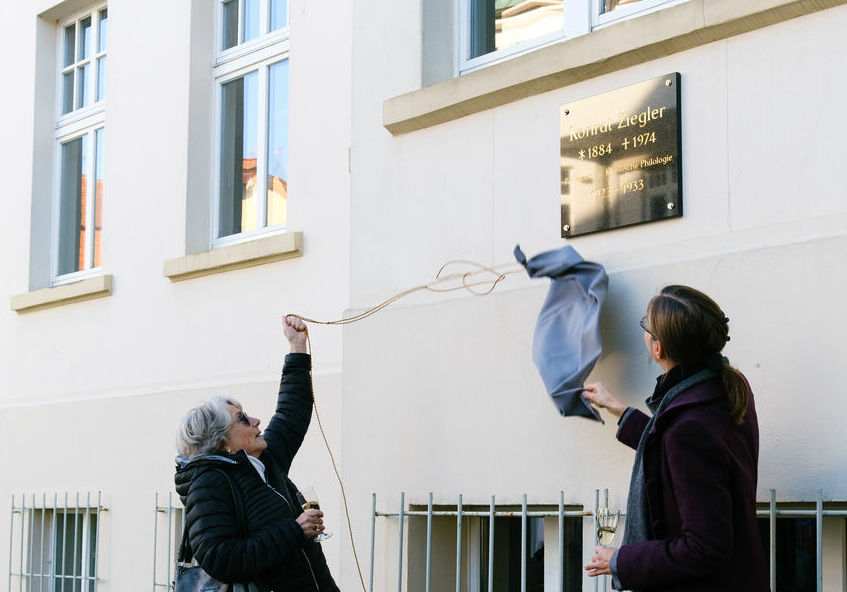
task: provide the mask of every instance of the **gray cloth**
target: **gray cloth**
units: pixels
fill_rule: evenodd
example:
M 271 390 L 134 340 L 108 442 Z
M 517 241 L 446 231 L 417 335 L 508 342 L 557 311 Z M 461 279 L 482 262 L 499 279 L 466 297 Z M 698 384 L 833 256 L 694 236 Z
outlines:
M 677 396 L 699 383 L 713 378 L 719 375 L 714 370 L 706 368 L 683 380 L 668 390 L 658 403 L 651 409 L 653 413 L 643 431 L 640 438 L 634 461 L 627 503 L 625 529 L 623 539 L 623 545 L 649 540 L 649 519 L 643 467 L 643 454 L 647 438 L 651 431 L 657 418 Z
M 594 366 L 602 350 L 599 328 L 599 317 L 608 286 L 608 278 L 603 267 L 596 263 L 586 261 L 570 246 L 542 253 L 528 260 L 517 245 L 514 252 L 517 261 L 525 267 L 530 277 L 550 277 L 551 284 L 545 301 L 539 314 L 533 339 L 532 356 L 547 390 L 555 405 L 563 416 L 580 416 L 603 422 L 599 414 L 582 395 L 583 385 Z

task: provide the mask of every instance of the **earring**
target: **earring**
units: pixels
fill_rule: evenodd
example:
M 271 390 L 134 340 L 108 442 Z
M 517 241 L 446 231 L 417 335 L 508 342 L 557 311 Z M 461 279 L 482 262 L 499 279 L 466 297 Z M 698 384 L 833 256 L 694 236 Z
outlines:
M 226 449 L 228 454 L 232 454 L 232 452 L 230 448 L 228 448 Z

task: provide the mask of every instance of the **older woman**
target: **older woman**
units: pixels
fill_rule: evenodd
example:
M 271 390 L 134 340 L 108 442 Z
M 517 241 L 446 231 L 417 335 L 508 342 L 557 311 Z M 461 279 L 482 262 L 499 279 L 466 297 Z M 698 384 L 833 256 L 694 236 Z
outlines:
M 311 360 L 306 351 L 306 325 L 298 319 L 284 317 L 284 330 L 291 352 L 285 358 L 276 410 L 264 433 L 259 429 L 260 420 L 246 414 L 239 403 L 220 396 L 188 412 L 179 428 L 177 465 L 175 479 L 176 489 L 185 507 L 190 550 L 204 570 L 221 581 L 254 583 L 263 590 L 277 592 L 338 591 L 320 546 L 313 538 L 324 530 L 321 510 L 302 510 L 302 496 L 288 476 L 289 469 L 309 427 L 312 407 Z M 241 504 L 240 511 L 235 508 L 232 485 Z
M 599 545 L 586 568 L 590 576 L 612 574 L 614 588 L 644 591 L 762 592 L 769 589 L 763 551 L 755 518 L 759 435 L 753 396 L 745 377 L 720 354 L 728 339 L 728 318 L 710 297 L 688 286 L 666 286 L 649 304 L 641 324 L 648 353 L 665 370 L 647 404 L 653 416 L 627 406 L 600 383 L 585 386 L 584 397 L 619 418 L 618 440 L 637 450 L 630 487 L 623 545 L 618 549 Z

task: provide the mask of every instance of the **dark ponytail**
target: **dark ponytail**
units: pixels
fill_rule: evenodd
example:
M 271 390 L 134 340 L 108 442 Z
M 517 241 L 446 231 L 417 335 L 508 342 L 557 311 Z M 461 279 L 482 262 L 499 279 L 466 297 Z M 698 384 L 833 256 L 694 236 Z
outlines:
M 686 368 L 698 368 L 720 364 L 721 387 L 727 396 L 730 414 L 737 425 L 742 423 L 748 407 L 748 384 L 742 373 L 733 367 L 720 354 L 728 339 L 728 319 L 718 305 L 707 295 L 695 289 L 680 285 L 672 285 L 664 288 L 651 301 L 647 310 L 651 335 L 661 343 L 667 359 Z

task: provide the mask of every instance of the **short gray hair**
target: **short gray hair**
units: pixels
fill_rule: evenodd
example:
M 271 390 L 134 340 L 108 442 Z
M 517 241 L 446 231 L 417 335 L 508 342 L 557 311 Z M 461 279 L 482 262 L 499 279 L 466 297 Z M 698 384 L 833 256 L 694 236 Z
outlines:
M 232 424 L 232 417 L 225 406 L 232 405 L 241 409 L 241 404 L 230 398 L 223 396 L 218 396 L 190 410 L 183 418 L 178 429 L 177 438 L 177 450 L 180 455 L 189 459 L 201 456 L 223 452 L 229 430 Z

